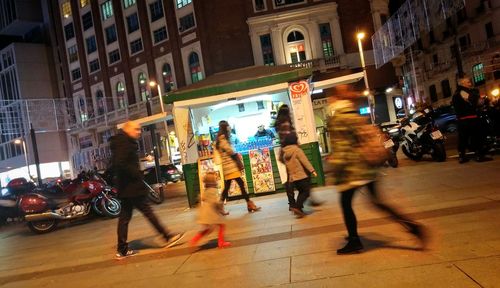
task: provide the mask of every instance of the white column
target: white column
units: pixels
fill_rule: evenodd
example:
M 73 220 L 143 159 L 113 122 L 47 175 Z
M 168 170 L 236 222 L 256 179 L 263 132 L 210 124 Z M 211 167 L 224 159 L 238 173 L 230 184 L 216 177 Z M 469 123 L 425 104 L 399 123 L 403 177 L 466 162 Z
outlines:
M 284 49 L 284 44 L 281 35 L 281 31 L 280 27 L 275 27 L 271 28 L 271 39 L 273 48 L 273 52 L 276 65 L 281 65 L 286 64 L 286 57 Z
M 323 55 L 321 43 L 321 37 L 318 24 L 316 21 L 311 21 L 307 23 L 307 25 L 309 42 L 311 49 L 312 55 L 307 55 L 311 57 L 307 59 L 312 59 L 323 58 Z
M 250 34 L 250 36 L 252 44 L 253 54 L 254 60 L 254 64 L 259 66 L 264 65 L 260 40 L 260 36 L 258 35 L 253 31 L 251 31 Z
M 336 55 L 342 55 L 344 54 L 344 50 L 340 25 L 338 16 L 339 15 L 335 14 L 330 23 L 332 33 L 333 43 L 335 50 Z

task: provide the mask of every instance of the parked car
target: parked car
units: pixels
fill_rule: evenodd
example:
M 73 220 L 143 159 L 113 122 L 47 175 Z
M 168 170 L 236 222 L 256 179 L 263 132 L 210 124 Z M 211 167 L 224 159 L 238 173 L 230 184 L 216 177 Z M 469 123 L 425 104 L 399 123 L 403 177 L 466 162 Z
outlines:
M 456 114 L 452 106 L 448 106 L 442 106 L 435 109 L 434 110 L 433 117 L 435 125 L 437 126 L 439 130 L 445 133 L 453 133 L 457 131 L 457 121 Z
M 171 182 L 175 183 L 181 180 L 183 180 L 183 176 L 182 174 L 174 164 L 168 164 L 166 165 L 160 165 L 160 175 L 162 179 L 160 179 L 160 182 Z M 146 183 L 151 184 L 156 183 L 156 176 L 155 167 L 151 167 L 144 170 L 144 179 Z

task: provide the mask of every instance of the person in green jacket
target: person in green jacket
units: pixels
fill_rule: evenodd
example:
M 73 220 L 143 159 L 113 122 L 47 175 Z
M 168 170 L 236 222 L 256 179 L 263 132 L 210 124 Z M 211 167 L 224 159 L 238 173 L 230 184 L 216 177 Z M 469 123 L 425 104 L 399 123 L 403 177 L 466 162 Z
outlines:
M 356 217 L 352 208 L 352 200 L 355 192 L 362 187 L 366 187 L 372 202 L 377 208 L 389 214 L 394 221 L 396 221 L 419 239 L 424 245 L 424 232 L 421 225 L 401 215 L 391 207 L 381 201 L 376 188 L 377 167 L 370 166 L 367 162 L 363 160 L 363 156 L 358 148 L 360 143 L 357 134 L 358 130 L 364 125 L 369 125 L 366 118 L 359 115 L 351 100 L 347 99 L 341 99 L 336 101 L 329 107 L 331 111 L 328 120 L 328 129 L 330 133 L 330 138 L 332 150 L 332 154 L 328 157 L 327 162 L 332 168 L 332 176 L 334 183 L 341 194 L 340 201 L 345 224 L 348 231 L 347 244 L 342 248 L 337 250 L 337 254 L 347 254 L 360 252 L 363 248 L 358 234 Z

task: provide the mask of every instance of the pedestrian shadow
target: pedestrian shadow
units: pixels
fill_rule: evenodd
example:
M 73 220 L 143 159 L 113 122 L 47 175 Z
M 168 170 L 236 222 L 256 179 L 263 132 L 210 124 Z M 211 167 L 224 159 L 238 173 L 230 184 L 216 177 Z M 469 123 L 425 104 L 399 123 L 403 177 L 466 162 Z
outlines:
M 157 238 L 159 236 L 148 236 L 150 237 L 146 237 L 138 239 L 133 240 L 128 243 L 128 245 L 131 249 L 136 250 L 158 249 L 160 249 L 165 248 L 161 244 Z M 184 244 L 184 242 L 180 242 L 170 247 L 171 248 Z
M 218 241 L 217 239 L 213 239 L 211 240 L 210 240 L 204 244 L 197 247 L 197 249 L 193 252 L 195 252 L 212 249 L 218 248 Z
M 368 233 L 361 236 L 360 237 L 362 243 L 366 252 L 371 251 L 379 249 L 392 249 L 412 251 L 423 251 L 422 247 L 416 246 L 393 244 L 400 239 L 383 235 L 376 233 Z

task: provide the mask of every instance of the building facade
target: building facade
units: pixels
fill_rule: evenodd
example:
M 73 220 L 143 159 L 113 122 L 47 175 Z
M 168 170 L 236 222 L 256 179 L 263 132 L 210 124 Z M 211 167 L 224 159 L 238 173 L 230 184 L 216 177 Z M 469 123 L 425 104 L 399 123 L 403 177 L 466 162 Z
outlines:
M 416 44 L 413 50 L 413 64 L 408 53 L 405 66 L 405 78 L 419 89 L 414 94 L 416 100 L 424 103 L 431 104 L 435 107 L 449 105 L 453 94 L 456 88 L 458 67 L 453 45 L 458 44 L 464 73 L 471 78 L 476 88 L 480 90 L 480 94 L 494 97 L 490 92 L 500 87 L 500 1 L 488 0 L 467 0 L 464 7 L 453 17 L 447 20 L 440 26 L 436 27 L 428 34 L 422 37 Z
M 48 14 L 48 2 L 42 1 L 19 1 L 7 0 L 0 3 L 0 186 L 5 186 L 10 179 L 18 177 L 37 177 L 34 155 L 35 146 L 30 135 L 30 127 L 35 131 L 41 174 L 41 178 L 56 177 L 69 173 L 68 153 L 65 130 L 66 116 L 66 99 L 59 99 L 58 78 L 57 70 L 54 65 L 54 50 L 50 47 L 51 41 L 48 33 L 50 25 L 50 18 Z
M 73 104 L 74 113 L 69 138 L 73 168 L 105 168 L 109 154 L 108 138 L 115 133 L 116 125 L 128 119 L 140 118 L 147 115 L 145 101 L 151 97 L 157 104 L 159 91 L 165 93 L 200 81 L 213 74 L 256 65 L 288 65 L 312 67 L 320 78 L 328 78 L 330 74 L 360 68 L 359 54 L 355 34 L 362 31 L 370 36 L 388 17 L 388 0 L 256 0 L 234 1 L 214 0 L 210 1 L 196 0 L 52 0 L 51 4 L 59 63 L 63 81 L 63 93 Z M 373 75 L 370 86 L 376 89 L 394 80 L 391 68 L 380 71 L 373 70 L 373 58 L 369 41 L 364 41 L 368 71 Z M 170 153 L 175 155 L 175 138 L 158 124 L 160 147 L 174 146 Z M 146 155 L 152 146 L 147 130 L 140 141 L 142 153 Z M 148 85 L 152 81 L 156 82 L 161 89 Z M 169 121 L 169 131 L 174 131 L 173 122 Z M 158 105 L 153 104 L 153 113 L 159 109 Z M 316 97 L 326 97 L 326 91 Z

